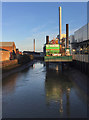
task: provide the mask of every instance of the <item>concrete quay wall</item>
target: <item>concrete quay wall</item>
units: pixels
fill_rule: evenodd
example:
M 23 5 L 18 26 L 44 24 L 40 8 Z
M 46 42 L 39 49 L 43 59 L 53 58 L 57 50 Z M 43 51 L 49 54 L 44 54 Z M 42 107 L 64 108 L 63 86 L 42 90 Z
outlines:
M 85 55 L 81 54 L 80 55 L 78 54 L 74 55 L 73 56 L 73 67 L 77 68 L 78 69 L 82 72 L 88 75 L 89 77 L 89 55 L 85 54 L 87 55 L 83 54 Z
M 72 55 L 73 60 L 76 60 L 82 62 L 89 63 L 89 55 L 87 54 L 76 54 Z

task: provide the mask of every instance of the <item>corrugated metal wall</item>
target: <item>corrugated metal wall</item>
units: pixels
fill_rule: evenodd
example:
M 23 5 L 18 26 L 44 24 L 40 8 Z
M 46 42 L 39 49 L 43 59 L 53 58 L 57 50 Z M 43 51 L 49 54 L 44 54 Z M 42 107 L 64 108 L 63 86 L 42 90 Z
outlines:
M 74 38 L 76 41 L 77 42 L 82 42 L 89 39 L 89 23 L 87 24 L 76 31 L 74 33 Z
M 89 39 L 89 22 L 88 24 L 88 41 Z

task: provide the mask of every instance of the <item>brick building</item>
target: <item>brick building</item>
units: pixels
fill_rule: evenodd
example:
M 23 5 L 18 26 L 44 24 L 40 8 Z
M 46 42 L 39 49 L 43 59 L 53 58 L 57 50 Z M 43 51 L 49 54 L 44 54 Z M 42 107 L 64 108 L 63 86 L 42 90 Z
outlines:
M 0 61 L 5 61 L 10 59 L 10 52 L 8 50 L 2 49 L 0 47 Z
M 14 50 L 16 54 L 16 47 L 14 42 L 0 42 L 0 61 L 3 61 L 10 60 L 10 52 L 12 52 Z
M 0 48 L 3 49 L 7 50 L 11 52 L 14 50 L 16 54 L 16 47 L 14 42 L 0 42 Z

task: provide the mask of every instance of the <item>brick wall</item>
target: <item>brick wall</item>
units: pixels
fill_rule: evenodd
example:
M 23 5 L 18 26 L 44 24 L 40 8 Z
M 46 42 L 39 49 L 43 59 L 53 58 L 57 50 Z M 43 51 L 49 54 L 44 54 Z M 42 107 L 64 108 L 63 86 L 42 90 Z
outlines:
M 16 59 L 14 60 L 9 60 L 1 62 L 0 63 L 0 68 L 4 68 L 9 66 L 16 65 L 18 64 L 18 60 Z
M 8 51 L 0 51 L 0 61 L 3 61 L 10 60 L 10 52 Z

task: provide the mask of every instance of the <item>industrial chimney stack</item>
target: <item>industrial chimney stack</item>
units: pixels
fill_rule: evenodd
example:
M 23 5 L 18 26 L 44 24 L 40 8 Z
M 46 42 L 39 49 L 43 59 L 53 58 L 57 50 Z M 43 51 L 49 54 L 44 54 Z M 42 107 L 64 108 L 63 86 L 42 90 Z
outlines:
M 49 36 L 46 36 L 46 44 L 49 44 Z
M 69 43 L 69 26 L 70 25 L 66 24 L 66 55 L 69 56 L 70 56 Z
M 60 44 L 61 36 L 61 30 L 62 26 L 61 21 L 61 7 L 59 7 L 59 42 Z
M 70 25 L 66 24 L 66 48 L 69 48 L 69 26 Z
M 34 53 L 35 51 L 35 38 L 34 40 Z

